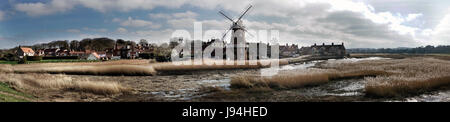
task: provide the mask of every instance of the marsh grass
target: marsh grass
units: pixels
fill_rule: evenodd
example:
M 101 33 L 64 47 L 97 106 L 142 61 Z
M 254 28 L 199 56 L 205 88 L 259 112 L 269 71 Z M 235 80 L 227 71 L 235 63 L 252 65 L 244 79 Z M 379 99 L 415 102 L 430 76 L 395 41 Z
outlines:
M 323 64 L 324 68 L 330 68 L 342 71 L 364 69 L 368 69 L 374 71 L 380 71 L 390 72 L 390 75 L 374 75 L 377 77 L 367 77 L 364 79 L 368 82 L 365 88 L 365 92 L 367 96 L 376 97 L 396 97 L 411 96 L 438 89 L 442 87 L 446 87 L 450 85 L 450 61 L 443 60 L 431 58 L 418 57 L 414 58 L 397 59 L 389 60 L 362 61 L 354 63 L 346 63 L 332 64 L 334 63 Z
M 156 71 L 151 66 L 147 66 L 143 65 L 142 66 L 136 65 L 101 65 L 97 66 L 93 65 L 82 66 L 78 66 L 66 65 L 68 66 L 64 66 L 42 67 L 25 67 L 27 68 L 19 67 L 14 67 L 14 72 L 17 73 L 43 73 L 60 74 L 64 74 L 85 75 L 125 75 L 129 76 L 150 75 L 155 75 Z
M 283 89 L 290 89 L 323 84 L 335 80 L 354 78 L 365 78 L 367 84 L 364 91 L 367 96 L 382 97 L 399 97 L 415 95 L 444 87 L 448 88 L 450 84 L 450 61 L 428 58 L 407 58 L 403 59 L 370 60 L 354 62 L 335 62 L 331 61 L 321 64 L 320 68 L 325 69 L 314 72 L 310 71 L 299 72 L 291 71 L 291 73 L 283 73 L 271 77 L 249 76 L 239 76 L 232 78 L 231 85 L 232 88 L 245 88 L 243 89 L 266 87 L 266 88 Z
M 366 85 L 365 89 L 368 96 L 377 97 L 393 97 L 412 96 L 418 94 L 424 93 L 429 91 L 450 85 L 450 76 L 445 76 L 441 77 L 424 79 L 407 79 L 394 77 L 394 78 L 390 77 L 386 78 L 384 77 L 374 78 L 370 78 L 366 79 L 371 83 L 367 85 Z
M 9 73 L 13 72 L 13 68 L 12 67 L 14 66 L 7 64 L 0 64 L 0 73 Z
M 51 89 L 60 90 L 64 90 L 77 91 L 97 94 L 104 95 L 110 95 L 122 93 L 128 93 L 132 90 L 116 82 L 94 81 L 90 81 L 89 79 L 78 81 L 73 81 L 71 77 L 62 74 L 58 75 L 42 74 L 28 74 L 24 75 L 12 74 L 0 74 L 0 78 L 10 84 L 19 89 L 34 90 Z
M 311 70 L 301 73 L 281 73 L 277 75 L 269 77 L 251 76 L 241 76 L 233 77 L 230 83 L 232 88 L 256 88 L 265 87 L 279 89 L 290 89 L 299 88 L 307 86 L 314 86 L 322 84 L 327 83 L 333 80 L 344 79 L 357 78 L 361 78 L 369 76 L 388 75 L 392 73 L 381 71 L 366 70 L 358 71 L 351 71 L 339 72 L 335 70 Z
M 0 68 L 0 72 L 30 73 L 39 73 L 62 74 L 85 75 L 114 75 L 137 76 L 150 76 L 155 75 L 159 72 L 182 72 L 191 71 L 214 70 L 241 69 L 252 69 L 268 67 L 271 66 L 267 64 L 272 60 L 262 60 L 253 62 L 247 61 L 230 61 L 233 63 L 231 65 L 227 64 L 215 64 L 216 60 L 202 60 L 200 65 L 195 64 L 194 61 L 190 61 L 190 64 L 182 63 L 178 65 L 171 62 L 161 63 L 153 63 L 149 60 L 117 60 L 119 61 L 104 62 L 82 63 L 53 63 L 37 64 L 15 65 L 16 66 L 4 65 L 9 67 L 4 67 Z M 285 65 L 289 63 L 285 60 L 279 60 L 279 65 Z M 225 62 L 226 61 L 220 60 L 221 61 Z

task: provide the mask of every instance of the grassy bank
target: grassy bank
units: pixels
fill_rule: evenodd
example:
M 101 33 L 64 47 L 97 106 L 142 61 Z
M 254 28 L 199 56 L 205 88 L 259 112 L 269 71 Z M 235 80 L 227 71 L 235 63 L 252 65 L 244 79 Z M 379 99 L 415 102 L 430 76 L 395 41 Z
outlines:
M 1 82 L 0 83 L 0 102 L 30 102 L 28 101 L 34 99 L 34 97 L 30 95 L 17 91 L 11 88 L 8 84 Z
M 12 64 L 10 65 L 18 64 L 18 62 L 16 61 L 8 61 L 0 60 L 0 64 Z

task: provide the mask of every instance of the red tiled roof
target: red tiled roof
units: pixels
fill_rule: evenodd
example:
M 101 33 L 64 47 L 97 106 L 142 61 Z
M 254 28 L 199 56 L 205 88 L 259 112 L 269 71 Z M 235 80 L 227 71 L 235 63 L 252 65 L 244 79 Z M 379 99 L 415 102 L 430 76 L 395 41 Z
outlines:
M 21 50 L 25 53 L 36 53 L 30 48 L 21 47 Z

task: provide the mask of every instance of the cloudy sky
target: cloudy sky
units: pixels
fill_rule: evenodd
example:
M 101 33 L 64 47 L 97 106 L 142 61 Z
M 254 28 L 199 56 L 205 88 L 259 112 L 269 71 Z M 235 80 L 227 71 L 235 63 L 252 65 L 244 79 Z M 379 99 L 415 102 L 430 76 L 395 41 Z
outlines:
M 229 26 L 230 22 L 217 13 L 221 9 L 231 16 L 236 18 L 250 3 L 254 6 L 248 15 L 243 18 L 244 24 L 249 30 L 279 30 L 281 43 L 293 43 L 307 46 L 316 43 L 339 43 L 344 42 L 348 48 L 362 48 L 367 47 L 371 48 L 390 47 L 415 47 L 425 45 L 450 45 L 450 1 L 446 0 L 250 0 L 109 0 L 0 0 L 0 49 L 13 47 L 19 45 L 28 45 L 56 40 L 80 40 L 84 38 L 107 37 L 115 39 L 135 40 L 144 39 L 154 43 L 167 42 L 174 31 L 179 29 L 194 30 L 193 22 L 202 22 L 203 30 L 215 29 L 224 32 Z M 258 38 L 253 38 L 248 41 L 254 41 Z

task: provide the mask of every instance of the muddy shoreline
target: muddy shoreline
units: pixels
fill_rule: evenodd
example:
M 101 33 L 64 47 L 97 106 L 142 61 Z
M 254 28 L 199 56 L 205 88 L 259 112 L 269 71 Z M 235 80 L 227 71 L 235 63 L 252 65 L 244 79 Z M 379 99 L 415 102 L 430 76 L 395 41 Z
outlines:
M 358 101 L 369 102 L 379 101 L 382 102 L 394 102 L 398 101 L 407 102 L 412 102 L 416 101 L 423 102 L 450 101 L 450 93 L 448 89 L 437 90 L 414 96 L 395 98 L 380 98 L 366 97 L 364 87 L 367 83 L 364 79 L 364 77 L 344 79 L 337 79 L 325 84 L 294 89 L 284 89 L 280 90 L 274 89 L 234 89 L 230 88 L 230 81 L 232 77 L 244 75 L 252 75 L 259 76 L 261 69 L 228 69 L 226 70 L 210 70 L 169 72 L 161 72 L 154 76 L 108 76 L 86 75 L 63 75 L 75 81 L 80 81 L 84 80 L 95 81 L 107 81 L 118 82 L 127 87 L 133 89 L 133 92 L 116 95 L 103 95 L 63 90 L 59 90 L 25 91 L 34 95 L 38 99 L 35 101 L 51 101 L 64 102 L 68 101 L 81 102 L 360 102 Z M 300 61 L 292 62 L 288 65 L 280 66 L 279 71 L 286 72 L 296 72 L 311 68 L 322 69 L 321 64 L 327 61 L 340 62 L 340 61 L 349 62 L 355 62 L 363 60 L 383 60 L 387 58 L 396 59 L 391 56 L 385 57 L 381 55 L 371 56 L 366 57 L 359 55 L 354 57 L 343 59 L 317 60 L 313 61 Z M 15 74 L 20 76 L 25 74 Z M 52 76 L 57 74 L 47 74 Z
M 393 98 L 377 98 L 365 96 L 364 87 L 367 84 L 363 77 L 358 78 L 342 79 L 335 80 L 329 83 L 320 85 L 296 89 L 281 90 L 265 89 L 254 89 L 250 90 L 242 89 L 231 89 L 223 85 L 228 81 L 222 82 L 220 81 L 227 80 L 231 77 L 244 74 L 258 74 L 260 70 L 256 69 L 244 69 L 242 70 L 230 70 L 208 71 L 204 71 L 192 73 L 200 79 L 193 78 L 194 75 L 177 75 L 174 81 L 187 83 L 192 86 L 187 89 L 183 87 L 180 89 L 166 89 L 162 91 L 153 92 L 142 94 L 137 94 L 130 96 L 125 96 L 119 97 L 118 101 L 143 101 L 150 102 L 154 101 L 161 102 L 225 102 L 356 102 L 360 101 L 371 102 L 377 101 L 381 102 L 412 101 L 420 101 L 424 102 L 431 101 L 449 101 L 449 93 L 447 89 L 440 90 L 429 92 L 416 96 Z M 308 68 L 322 68 L 318 65 L 328 60 L 320 60 L 322 61 L 317 61 L 289 64 L 290 65 L 281 66 L 281 70 L 302 70 Z M 206 80 L 207 81 L 214 81 L 217 83 L 222 83 L 222 85 L 206 84 L 201 84 L 201 82 Z M 354 60 L 359 61 L 359 58 L 344 59 L 347 60 Z M 158 77 L 170 77 L 173 75 L 168 75 L 166 76 L 155 76 Z M 222 74 L 218 76 L 210 75 L 212 74 Z M 369 61 L 374 59 L 368 58 Z M 386 58 L 378 58 L 382 60 Z

